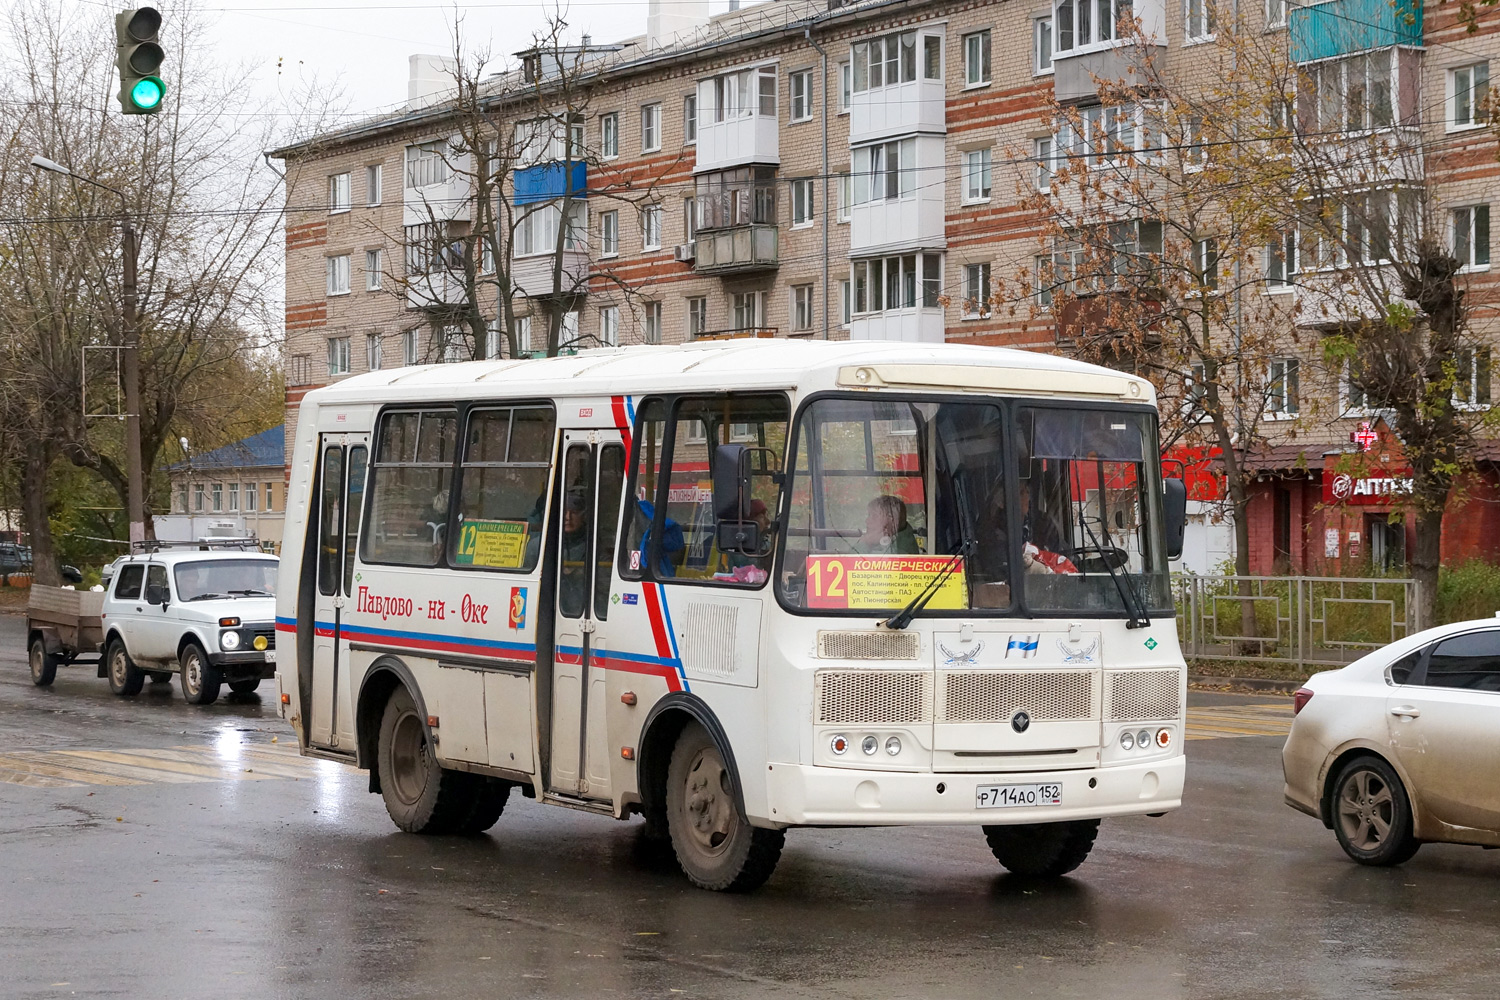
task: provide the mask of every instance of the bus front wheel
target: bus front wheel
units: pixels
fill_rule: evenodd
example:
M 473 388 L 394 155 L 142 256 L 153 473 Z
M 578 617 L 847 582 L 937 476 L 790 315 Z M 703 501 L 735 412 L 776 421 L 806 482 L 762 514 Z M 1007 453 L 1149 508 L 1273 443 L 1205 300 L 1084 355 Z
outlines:
M 684 873 L 698 887 L 718 891 L 746 891 L 762 885 L 773 873 L 784 843 L 784 831 L 751 827 L 742 813 L 733 792 L 733 778 L 716 744 L 701 725 L 689 722 L 677 740 L 668 768 L 666 798 L 668 827 L 674 851 Z
M 397 687 L 387 702 L 379 731 L 377 762 L 382 796 L 392 820 L 403 831 L 419 834 L 450 834 L 478 820 L 474 813 L 472 776 L 466 773 L 443 768 L 439 762 L 413 698 L 405 687 Z
M 1066 822 L 983 827 L 991 851 L 1000 864 L 1016 875 L 1035 877 L 1057 877 L 1068 873 L 1080 866 L 1090 853 L 1098 832 L 1099 819 Z

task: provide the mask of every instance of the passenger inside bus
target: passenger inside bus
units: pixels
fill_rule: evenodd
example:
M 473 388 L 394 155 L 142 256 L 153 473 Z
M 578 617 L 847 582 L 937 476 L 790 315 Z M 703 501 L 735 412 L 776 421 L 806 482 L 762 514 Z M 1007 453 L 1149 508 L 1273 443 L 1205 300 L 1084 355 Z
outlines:
M 905 504 L 897 497 L 887 494 L 881 494 L 868 501 L 864 533 L 855 541 L 855 550 L 862 553 L 879 554 L 916 554 L 919 550 L 915 534 L 908 520 Z
M 582 612 L 587 594 L 588 531 L 587 526 L 587 498 L 583 489 L 573 489 L 566 494 L 563 509 L 559 550 L 561 567 L 559 597 L 564 613 L 575 615 Z

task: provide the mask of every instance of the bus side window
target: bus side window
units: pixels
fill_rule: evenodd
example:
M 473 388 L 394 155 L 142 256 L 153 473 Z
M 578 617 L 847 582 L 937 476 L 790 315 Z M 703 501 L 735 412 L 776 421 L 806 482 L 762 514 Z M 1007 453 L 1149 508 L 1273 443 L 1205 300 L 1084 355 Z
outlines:
M 362 559 L 368 563 L 432 567 L 439 564 L 448 527 L 449 496 L 457 439 L 457 416 L 453 410 L 393 411 L 382 415 L 370 479 L 369 523 L 363 527 Z
M 629 499 L 623 518 L 624 539 L 620 549 L 619 571 L 624 579 L 638 580 L 643 577 L 647 549 L 652 546 L 649 532 L 659 491 L 665 422 L 665 407 L 661 400 L 653 399 L 639 407 L 634 433 L 634 464 L 632 470 Z
M 454 566 L 528 572 L 534 569 L 540 556 L 547 489 L 555 430 L 555 415 L 551 406 L 524 407 L 470 410 L 466 431 L 456 526 L 449 557 Z

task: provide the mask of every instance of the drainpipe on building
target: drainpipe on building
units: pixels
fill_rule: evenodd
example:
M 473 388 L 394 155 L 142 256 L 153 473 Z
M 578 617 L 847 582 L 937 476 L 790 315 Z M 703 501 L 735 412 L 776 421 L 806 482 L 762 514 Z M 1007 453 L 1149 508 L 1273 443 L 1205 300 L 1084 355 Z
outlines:
M 804 34 L 806 39 L 820 55 L 820 67 L 823 110 L 822 117 L 822 197 L 823 264 L 822 296 L 823 318 L 823 339 L 828 341 L 830 332 L 830 274 L 829 251 L 830 247 L 829 190 L 830 181 L 829 148 L 829 119 L 828 60 L 826 52 L 813 38 L 809 27 L 804 27 Z

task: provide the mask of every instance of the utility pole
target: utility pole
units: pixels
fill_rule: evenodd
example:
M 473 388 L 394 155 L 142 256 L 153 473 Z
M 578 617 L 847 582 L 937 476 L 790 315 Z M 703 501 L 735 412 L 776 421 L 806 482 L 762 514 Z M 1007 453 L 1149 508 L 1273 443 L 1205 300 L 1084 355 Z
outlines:
M 127 475 L 127 495 L 128 537 L 132 545 L 145 540 L 145 506 L 140 417 L 141 413 L 139 357 L 139 329 L 137 309 L 137 268 L 138 250 L 137 237 L 133 223 L 127 215 L 122 220 L 123 266 L 123 295 L 121 337 L 122 362 L 125 402 L 125 444 Z

